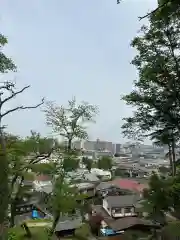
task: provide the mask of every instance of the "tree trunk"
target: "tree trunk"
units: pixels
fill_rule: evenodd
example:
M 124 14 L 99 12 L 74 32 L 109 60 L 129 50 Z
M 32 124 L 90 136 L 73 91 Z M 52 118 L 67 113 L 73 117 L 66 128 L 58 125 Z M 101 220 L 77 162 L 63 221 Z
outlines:
M 14 219 L 15 217 L 15 211 L 17 203 L 16 199 L 17 200 L 18 199 L 21 188 L 24 181 L 24 176 L 22 176 L 20 182 L 16 193 L 14 197 L 11 196 L 11 197 L 10 201 L 11 199 L 10 208 L 11 213 L 10 220 L 10 226 L 13 227 L 14 227 L 15 223 Z M 11 190 L 14 191 L 14 188 Z M 13 185 L 14 187 L 14 184 Z
M 0 240 L 7 240 L 8 238 L 8 225 L 7 221 L 5 221 L 1 224 L 0 225 Z
M 71 151 L 72 147 L 72 139 L 68 139 L 68 151 Z
M 168 150 L 169 154 L 168 152 L 170 164 L 171 169 L 171 173 L 173 177 L 174 175 L 174 165 L 173 167 L 174 163 L 173 165 L 172 153 L 172 149 L 170 144 L 168 144 Z
M 175 142 L 173 136 L 172 139 L 172 157 L 173 167 L 174 177 L 176 174 L 176 159 L 175 146 Z
M 28 238 L 32 238 L 32 235 L 30 230 L 26 223 L 24 223 L 21 225 L 23 229 L 24 229 L 26 233 L 26 237 Z
M 54 233 L 55 229 L 60 217 L 59 213 L 56 217 L 55 215 L 52 226 L 50 233 L 50 235 L 51 237 Z
M 0 232 L 0 240 L 2 240 L 6 239 L 7 233 L 7 221 L 6 223 L 8 210 L 9 196 L 8 177 L 8 163 L 6 155 L 6 145 L 3 134 L 1 124 L 1 115 L 0 117 Z
M 10 216 L 10 227 L 14 227 L 15 223 L 15 205 L 14 200 L 12 203 L 11 201 L 10 211 L 11 215 Z

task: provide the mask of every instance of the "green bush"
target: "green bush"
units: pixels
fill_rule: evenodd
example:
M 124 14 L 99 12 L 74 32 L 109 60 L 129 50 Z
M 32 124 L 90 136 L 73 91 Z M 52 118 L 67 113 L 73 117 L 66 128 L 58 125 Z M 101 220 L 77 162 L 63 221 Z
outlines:
M 88 224 L 83 224 L 82 226 L 75 231 L 75 236 L 80 240 L 87 240 L 87 239 L 91 234 L 90 229 Z
M 13 232 L 9 232 L 8 235 L 8 240 L 18 240 L 18 237 L 16 233 L 12 231 Z

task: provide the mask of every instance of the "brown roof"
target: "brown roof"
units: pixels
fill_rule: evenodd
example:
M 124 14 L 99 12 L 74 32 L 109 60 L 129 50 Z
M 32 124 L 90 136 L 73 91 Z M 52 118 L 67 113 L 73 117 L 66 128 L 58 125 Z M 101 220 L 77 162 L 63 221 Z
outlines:
M 152 224 L 152 222 L 148 220 L 141 219 L 137 217 L 123 217 L 125 218 L 121 218 L 116 220 L 112 222 L 107 223 L 110 228 L 111 226 L 112 230 L 117 231 L 123 230 L 127 229 L 136 225 L 141 225 L 153 227 L 159 227 L 159 225 Z
M 109 221 L 107 222 L 114 221 L 114 219 L 105 211 L 101 205 L 92 205 L 92 210 L 96 212 L 96 214 L 102 216 L 102 217 L 104 220 L 105 221 Z
M 139 217 L 125 217 L 117 219 L 112 218 L 103 208 L 101 205 L 93 205 L 92 208 L 92 210 L 96 211 L 96 214 L 101 216 L 103 219 L 107 224 L 107 225 L 115 231 L 119 231 L 127 229 L 136 225 L 141 225 L 154 227 L 158 228 L 159 226 L 160 225 L 153 224 L 151 221 L 138 218 Z

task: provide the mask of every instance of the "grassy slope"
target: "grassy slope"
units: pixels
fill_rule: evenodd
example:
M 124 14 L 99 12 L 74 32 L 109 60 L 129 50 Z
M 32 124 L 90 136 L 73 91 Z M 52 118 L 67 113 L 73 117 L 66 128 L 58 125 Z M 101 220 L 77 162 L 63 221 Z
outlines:
M 32 228 L 30 229 L 32 233 L 33 238 L 31 239 L 34 240 L 45 240 L 49 239 L 47 237 L 47 233 L 45 229 L 46 228 L 35 227 L 37 228 Z M 13 233 L 16 237 L 17 238 L 13 238 L 19 240 L 23 240 L 27 239 L 25 237 L 25 232 L 21 227 L 17 227 L 12 229 L 11 228 L 10 233 Z

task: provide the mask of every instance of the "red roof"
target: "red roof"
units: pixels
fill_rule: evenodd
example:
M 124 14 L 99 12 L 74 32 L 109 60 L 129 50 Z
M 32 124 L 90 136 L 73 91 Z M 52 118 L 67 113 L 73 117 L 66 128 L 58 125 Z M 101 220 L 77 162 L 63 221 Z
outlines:
M 144 189 L 148 187 L 149 186 L 147 186 L 144 184 L 140 184 L 139 182 L 127 179 L 117 179 L 111 182 L 113 183 L 113 184 L 123 189 L 127 189 L 128 190 L 142 192 L 143 190 Z

